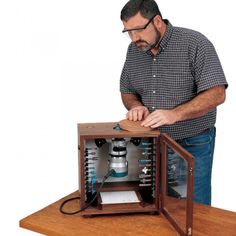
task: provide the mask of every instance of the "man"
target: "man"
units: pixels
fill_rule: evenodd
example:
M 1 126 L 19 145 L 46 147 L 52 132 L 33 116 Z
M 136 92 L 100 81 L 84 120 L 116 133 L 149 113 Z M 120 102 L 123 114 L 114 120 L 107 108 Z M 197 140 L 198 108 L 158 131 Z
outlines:
M 120 89 L 123 103 L 128 110 L 127 119 L 135 121 L 142 120 L 141 126 L 157 128 L 162 132 L 167 133 L 195 157 L 194 188 L 194 201 L 205 204 L 211 204 L 211 175 L 215 138 L 216 107 L 225 101 L 225 89 L 227 85 L 223 70 L 213 45 L 205 36 L 198 32 L 191 30 L 174 26 L 167 20 L 163 19 L 155 0 L 130 0 L 123 8 L 121 12 L 121 17 L 124 27 L 123 33 L 128 33 L 131 40 L 128 50 L 126 59 L 121 76 L 120 85 Z

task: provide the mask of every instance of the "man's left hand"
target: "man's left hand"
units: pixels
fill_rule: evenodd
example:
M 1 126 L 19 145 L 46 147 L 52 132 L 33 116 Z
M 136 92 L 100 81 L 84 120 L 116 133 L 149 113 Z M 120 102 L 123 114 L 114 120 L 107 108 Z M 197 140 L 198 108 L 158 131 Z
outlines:
M 177 118 L 177 113 L 173 110 L 156 110 L 147 116 L 145 120 L 141 123 L 141 126 L 155 128 L 159 127 L 163 125 L 170 125 L 176 123 L 178 119 Z

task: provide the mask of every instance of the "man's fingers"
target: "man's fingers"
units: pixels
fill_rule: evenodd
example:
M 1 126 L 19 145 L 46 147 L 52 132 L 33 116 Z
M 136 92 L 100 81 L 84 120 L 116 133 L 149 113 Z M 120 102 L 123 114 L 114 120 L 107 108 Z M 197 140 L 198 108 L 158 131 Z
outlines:
M 152 128 L 157 128 L 165 124 L 164 123 L 163 121 L 158 121 L 160 122 L 157 122 L 153 125 L 149 126 Z
M 147 109 L 144 113 L 144 114 L 143 118 L 146 119 L 146 117 L 150 114 L 148 110 Z
M 141 126 L 147 127 L 150 126 L 151 123 L 152 125 L 155 123 L 152 123 L 154 121 L 155 117 L 154 118 L 153 113 L 151 113 L 151 114 L 147 116 L 143 122 L 142 121 Z
M 141 121 L 143 118 L 144 114 L 142 110 L 138 110 L 138 121 Z
M 161 118 L 157 117 L 153 117 L 155 118 L 149 118 L 149 119 L 144 121 L 141 125 L 145 127 L 152 127 L 152 128 L 157 124 L 158 127 L 159 125 L 158 124 L 162 122 Z
M 126 114 L 126 118 L 129 120 L 134 121 L 140 121 L 144 119 L 142 118 L 145 118 L 149 113 L 149 111 L 145 109 L 133 109 L 131 110 Z
M 129 120 L 133 120 L 132 112 L 130 111 L 126 114 L 126 118 Z
M 141 124 L 142 126 L 147 127 L 155 128 L 163 125 L 170 124 L 174 124 L 176 121 L 176 117 L 175 113 L 174 113 L 170 110 L 157 110 L 155 111 L 146 117 L 146 118 Z

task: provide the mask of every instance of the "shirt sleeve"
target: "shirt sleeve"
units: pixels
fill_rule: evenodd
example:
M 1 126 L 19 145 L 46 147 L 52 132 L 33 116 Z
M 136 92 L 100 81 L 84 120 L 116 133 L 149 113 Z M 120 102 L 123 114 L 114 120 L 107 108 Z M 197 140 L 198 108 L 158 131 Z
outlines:
M 204 40 L 201 40 L 197 47 L 195 59 L 195 80 L 197 87 L 197 93 L 199 93 L 215 86 L 225 85 L 227 89 L 228 85 L 219 59 L 215 49 L 212 43 L 207 39 Z
M 125 63 L 124 64 L 120 78 L 120 92 L 123 93 L 129 93 L 136 94 L 136 93 L 133 87 L 131 86 L 129 76 L 129 56 L 131 49 L 131 45 L 130 45 L 127 52 L 126 59 Z

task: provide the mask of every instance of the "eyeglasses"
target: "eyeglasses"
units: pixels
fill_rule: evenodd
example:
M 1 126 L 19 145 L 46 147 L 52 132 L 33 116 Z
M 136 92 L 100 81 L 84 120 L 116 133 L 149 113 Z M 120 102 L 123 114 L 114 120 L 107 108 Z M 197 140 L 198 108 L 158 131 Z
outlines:
M 128 33 L 130 36 L 132 33 L 133 32 L 141 32 L 146 29 L 151 22 L 152 22 L 156 15 L 154 15 L 144 26 L 136 28 L 130 29 L 125 29 L 121 32 L 124 33 Z

